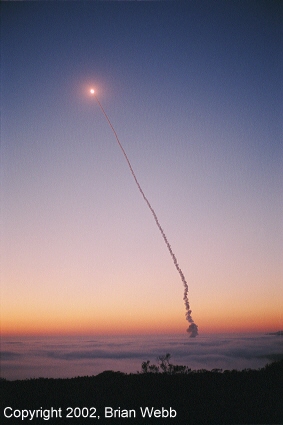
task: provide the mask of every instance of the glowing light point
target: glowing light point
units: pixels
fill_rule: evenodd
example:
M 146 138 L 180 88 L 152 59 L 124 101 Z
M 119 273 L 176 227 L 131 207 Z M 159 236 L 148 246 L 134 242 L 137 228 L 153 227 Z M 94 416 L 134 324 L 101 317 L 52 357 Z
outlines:
M 93 94 L 95 93 L 95 90 L 94 89 L 90 89 L 90 93 Z

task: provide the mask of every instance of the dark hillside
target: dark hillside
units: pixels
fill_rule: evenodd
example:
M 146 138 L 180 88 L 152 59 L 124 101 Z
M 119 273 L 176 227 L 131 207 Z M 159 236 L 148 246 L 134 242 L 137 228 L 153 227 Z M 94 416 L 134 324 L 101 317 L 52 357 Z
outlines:
M 69 379 L 35 379 L 19 381 L 1 381 L 1 424 L 5 407 L 11 407 L 5 412 L 10 418 L 4 418 L 5 423 L 14 424 L 26 423 L 37 424 L 49 423 L 54 424 L 76 423 L 81 424 L 149 424 L 153 423 L 168 424 L 283 424 L 283 360 L 273 363 L 260 370 L 228 371 L 186 371 L 186 373 L 141 373 L 127 375 L 122 373 L 109 371 L 93 377 L 80 377 Z M 24 410 L 38 409 L 38 418 L 27 416 L 24 421 L 16 417 L 23 408 L 25 416 L 30 414 Z M 67 407 L 74 408 L 73 413 L 77 418 L 66 418 Z M 51 408 L 56 409 L 61 417 L 56 418 L 56 412 L 47 420 Z M 143 418 L 142 413 L 147 406 L 151 415 Z M 108 418 L 105 412 L 106 407 L 113 408 L 108 410 Z M 158 409 L 153 417 L 152 408 Z M 114 415 L 115 408 L 117 417 L 111 416 L 110 411 Z

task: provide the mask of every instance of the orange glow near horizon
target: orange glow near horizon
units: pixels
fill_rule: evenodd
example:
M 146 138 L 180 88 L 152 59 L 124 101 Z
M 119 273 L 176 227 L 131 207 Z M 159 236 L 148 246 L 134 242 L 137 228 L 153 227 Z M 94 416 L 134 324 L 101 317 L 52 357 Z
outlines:
M 8 284 L 2 289 L 2 299 L 7 299 L 1 306 L 1 335 L 66 335 L 75 334 L 79 335 L 94 334 L 104 335 L 135 334 L 184 334 L 184 337 L 189 337 L 186 331 L 189 325 L 185 318 L 185 309 L 181 298 L 182 288 L 175 276 L 174 269 L 171 276 L 161 279 L 154 275 L 147 279 L 140 270 L 138 276 L 135 268 L 132 279 L 128 269 L 128 280 L 119 277 L 121 272 L 116 266 L 115 284 L 114 288 L 112 275 L 105 275 L 105 269 L 101 268 L 101 274 L 96 285 L 91 278 L 88 282 L 87 275 L 75 275 L 66 280 L 54 278 L 53 285 L 44 279 L 45 275 L 38 274 L 36 280 L 32 273 L 21 279 L 21 285 L 17 285 L 17 292 L 10 291 L 16 284 L 16 276 L 7 278 Z M 282 329 L 282 300 L 275 297 L 272 291 L 268 291 L 264 294 L 246 290 L 245 301 L 237 294 L 238 288 L 230 284 L 228 292 L 223 285 L 223 292 L 219 294 L 199 286 L 197 291 L 191 290 L 191 303 L 195 322 L 198 326 L 200 335 L 208 333 L 274 332 Z M 139 290 L 140 297 L 135 296 Z M 111 290 L 110 284 L 116 291 Z M 38 286 L 40 280 L 43 285 Z
M 115 323 L 115 317 L 90 317 L 89 313 L 80 318 L 78 313 L 74 314 L 64 315 L 55 314 L 52 319 L 43 313 L 41 317 L 35 315 L 32 319 L 26 316 L 25 319 L 18 317 L 11 318 L 2 322 L 2 328 L 1 332 L 2 336 L 19 335 L 84 335 L 90 334 L 107 335 L 168 334 L 183 334 L 188 336 L 185 329 L 189 326 L 186 321 L 179 317 L 172 317 L 169 321 L 165 318 L 162 320 L 151 316 L 150 319 L 141 315 L 134 316 L 128 312 Z M 200 330 L 200 334 L 217 333 L 237 333 L 260 332 L 272 332 L 280 330 L 280 320 L 272 314 L 260 321 L 257 314 L 248 314 L 240 319 L 231 314 L 226 314 L 226 316 L 210 317 L 203 317 L 198 323 Z

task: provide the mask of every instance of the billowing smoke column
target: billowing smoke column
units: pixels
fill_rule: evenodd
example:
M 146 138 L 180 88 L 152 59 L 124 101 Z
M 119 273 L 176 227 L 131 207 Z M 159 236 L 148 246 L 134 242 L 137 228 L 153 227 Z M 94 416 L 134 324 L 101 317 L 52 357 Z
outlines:
M 196 337 L 198 334 L 198 326 L 194 322 L 191 315 L 192 312 L 190 308 L 188 297 L 188 286 L 184 275 L 181 269 L 173 252 L 165 234 L 158 220 L 157 216 L 155 212 L 144 193 L 137 179 L 127 155 L 110 120 L 104 109 L 101 104 L 94 92 L 92 89 L 91 92 L 95 97 L 98 104 L 108 123 L 114 134 L 119 146 L 122 151 L 125 158 L 127 162 L 133 177 L 139 190 L 150 210 L 159 229 L 167 247 L 172 258 L 175 266 L 180 276 L 184 286 L 184 294 L 183 298 L 186 310 L 186 319 L 190 324 L 187 330 L 188 333 L 190 333 L 190 337 Z

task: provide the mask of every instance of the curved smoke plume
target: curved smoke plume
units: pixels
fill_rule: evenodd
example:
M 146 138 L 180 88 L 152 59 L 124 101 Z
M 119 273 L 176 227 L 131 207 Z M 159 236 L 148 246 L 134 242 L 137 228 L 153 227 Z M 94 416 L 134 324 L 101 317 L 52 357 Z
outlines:
M 101 104 L 96 95 L 95 96 L 96 100 L 110 127 L 114 134 L 120 148 L 121 149 L 129 167 L 132 175 L 140 192 L 148 206 L 153 216 L 157 226 L 159 229 L 167 247 L 172 258 L 175 266 L 180 276 L 184 286 L 184 294 L 183 298 L 186 310 L 186 319 L 190 324 L 187 330 L 188 333 L 190 333 L 190 337 L 196 337 L 198 334 L 198 327 L 195 323 L 191 315 L 192 312 L 190 308 L 188 297 L 188 285 L 186 281 L 185 277 L 181 269 L 173 252 L 165 234 L 159 222 L 156 214 L 150 203 L 144 193 L 138 181 L 130 162 L 126 153 L 111 122 L 109 118 Z

